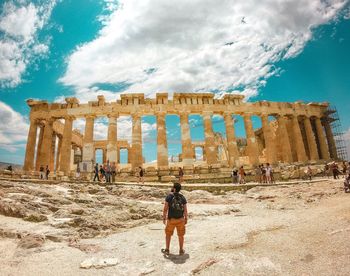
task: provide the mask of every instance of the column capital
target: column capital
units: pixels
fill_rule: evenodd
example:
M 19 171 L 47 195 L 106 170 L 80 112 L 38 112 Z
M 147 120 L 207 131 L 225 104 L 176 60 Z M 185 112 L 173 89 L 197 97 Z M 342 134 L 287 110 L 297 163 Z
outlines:
M 65 118 L 63 119 L 67 120 L 71 120 L 72 121 L 76 119 L 76 117 L 72 115 L 67 115 L 63 117 Z
M 89 114 L 84 116 L 86 120 L 87 119 L 96 119 L 97 116 L 95 115 Z
M 108 118 L 113 118 L 117 119 L 119 117 L 119 113 L 115 113 L 107 115 Z

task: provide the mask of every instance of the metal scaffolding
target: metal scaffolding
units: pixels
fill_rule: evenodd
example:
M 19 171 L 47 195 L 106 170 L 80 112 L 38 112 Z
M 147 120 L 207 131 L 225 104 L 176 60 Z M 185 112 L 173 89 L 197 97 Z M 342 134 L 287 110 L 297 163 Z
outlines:
M 326 112 L 326 118 L 328 118 L 328 123 L 329 121 L 334 137 L 337 151 L 338 159 L 344 160 L 348 160 L 348 158 L 347 147 L 344 139 L 344 135 L 339 116 L 338 112 L 335 106 L 329 106 Z

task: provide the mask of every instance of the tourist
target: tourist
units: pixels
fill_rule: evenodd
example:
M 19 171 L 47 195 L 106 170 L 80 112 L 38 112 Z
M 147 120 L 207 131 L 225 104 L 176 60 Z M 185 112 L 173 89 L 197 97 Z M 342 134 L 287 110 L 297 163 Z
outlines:
M 112 183 L 115 183 L 116 171 L 116 167 L 115 162 L 112 162 L 111 168 L 110 169 L 111 171 Z
M 161 250 L 164 254 L 169 255 L 170 253 L 170 246 L 171 238 L 174 232 L 175 227 L 176 228 L 179 242 L 179 255 L 183 255 L 185 252 L 183 248 L 184 246 L 184 238 L 188 216 L 187 205 L 187 201 L 185 197 L 180 193 L 181 187 L 181 183 L 174 183 L 173 188 L 173 193 L 168 194 L 165 199 L 163 211 L 163 223 L 167 226 L 165 227 L 166 243 L 166 248 Z
M 76 174 L 76 178 L 79 179 L 80 177 L 80 167 L 78 163 L 77 165 Z
M 106 166 L 105 167 L 106 183 L 110 183 L 111 181 L 111 171 L 109 161 L 108 159 Z
M 100 165 L 100 171 L 99 169 L 100 175 L 100 182 L 104 182 L 104 179 L 106 182 L 106 176 L 104 166 Z
M 268 168 L 263 165 L 261 165 L 261 171 L 262 179 L 262 183 L 267 183 L 266 170 Z
M 350 172 L 345 179 L 344 184 L 344 189 L 345 193 L 349 193 L 350 191 Z
M 339 179 L 339 170 L 338 166 L 336 162 L 333 162 L 331 166 L 331 169 L 333 174 L 333 178 L 335 179 Z
M 262 183 L 262 169 L 260 165 L 258 165 L 255 170 L 256 182 L 258 183 Z
M 271 165 L 268 163 L 266 163 L 265 174 L 266 179 L 266 183 L 270 183 L 269 184 L 273 183 L 273 173 Z
M 50 171 L 48 165 L 46 165 L 45 173 L 46 175 L 46 180 L 50 179 L 49 178 Z
M 140 181 L 143 185 L 144 183 L 144 169 L 140 166 L 138 169 L 138 175 L 137 173 L 138 177 L 138 184 Z
M 231 173 L 232 181 L 233 184 L 237 184 L 238 182 L 238 170 L 235 168 L 234 167 Z
M 183 181 L 183 177 L 184 173 L 182 168 L 180 166 L 179 169 L 179 173 L 178 171 L 179 175 L 179 182 L 182 183 Z
M 344 161 L 343 160 L 342 167 L 342 172 L 344 176 L 345 179 L 346 177 L 348 168 L 347 167 L 347 163 Z
M 39 172 L 40 179 L 44 179 L 44 178 L 45 173 L 44 175 L 44 169 L 43 165 L 40 165 Z
M 312 170 L 310 166 L 308 166 L 307 169 L 307 176 L 311 182 L 312 179 Z
M 329 171 L 330 169 L 328 164 L 326 163 L 324 167 L 323 174 L 324 172 L 324 177 L 328 176 L 326 177 L 329 178 Z
M 239 170 L 239 184 L 245 184 L 245 178 L 246 174 L 244 169 L 242 165 Z
M 94 177 L 93 179 L 94 183 L 97 178 L 97 181 L 100 181 L 99 176 L 99 170 L 98 163 L 96 163 L 94 167 Z

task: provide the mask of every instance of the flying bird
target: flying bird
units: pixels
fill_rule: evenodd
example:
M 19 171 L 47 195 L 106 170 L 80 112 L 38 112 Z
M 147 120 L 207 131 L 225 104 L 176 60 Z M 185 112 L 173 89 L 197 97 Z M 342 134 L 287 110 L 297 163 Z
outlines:
M 242 17 L 241 22 L 241 24 L 246 24 L 245 17 Z

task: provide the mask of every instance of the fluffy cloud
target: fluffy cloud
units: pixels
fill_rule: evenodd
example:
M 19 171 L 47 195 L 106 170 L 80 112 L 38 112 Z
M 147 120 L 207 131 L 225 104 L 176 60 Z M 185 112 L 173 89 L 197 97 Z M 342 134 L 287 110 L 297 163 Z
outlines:
M 108 16 L 103 17 L 104 25 L 96 39 L 77 48 L 67 59 L 67 71 L 60 81 L 67 85 L 76 86 L 77 96 L 85 96 L 79 91 L 93 91 L 111 96 L 111 92 L 99 91 L 98 84 L 105 83 L 117 86 L 121 84 L 128 85 L 126 91 L 144 92 L 149 96 L 159 91 L 215 91 L 219 94 L 229 91 L 239 91 L 249 96 L 256 94 L 259 87 L 265 85 L 266 79 L 278 71 L 274 65 L 279 60 L 293 57 L 300 53 L 306 44 L 312 37 L 312 29 L 333 19 L 344 6 L 348 0 L 297 0 L 293 1 L 277 0 L 260 1 L 246 0 L 233 1 L 229 0 L 191 0 L 168 1 L 160 0 L 122 0 L 115 6 L 115 1 L 107 0 L 110 9 L 116 9 Z M 96 98 L 94 93 L 89 93 L 86 97 Z
M 3 102 L 0 101 L 0 148 L 1 148 L 10 152 L 15 152 L 17 149 L 25 147 L 28 131 L 29 126 L 26 118 L 22 116 L 22 115 L 15 111 L 9 106 Z
M 56 2 L 55 0 L 38 2 L 37 6 L 32 3 L 27 3 L 27 1 L 8 1 L 2 4 L 2 11 L 0 15 L 0 85 L 3 87 L 13 87 L 22 82 L 21 78 L 27 67 L 32 61 L 44 55 L 49 51 L 48 42 L 43 43 L 38 40 L 37 35 L 38 31 L 42 29 L 47 21 Z

